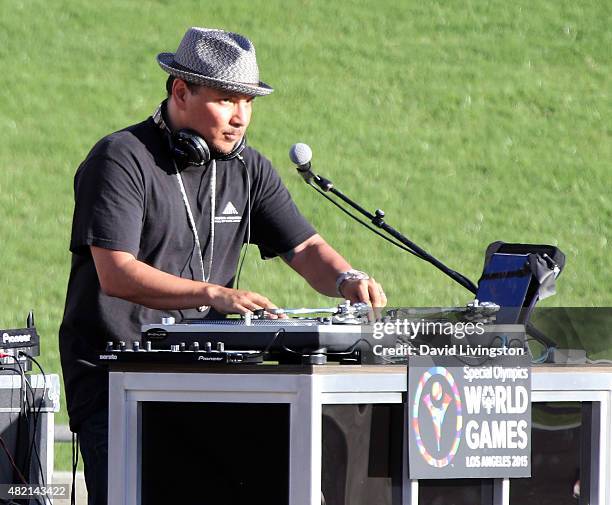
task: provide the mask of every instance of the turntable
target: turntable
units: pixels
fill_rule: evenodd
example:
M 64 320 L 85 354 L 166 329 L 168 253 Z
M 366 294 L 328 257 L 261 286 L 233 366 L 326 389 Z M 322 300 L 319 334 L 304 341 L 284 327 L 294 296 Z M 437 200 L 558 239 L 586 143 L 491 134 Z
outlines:
M 186 347 L 223 344 L 226 350 L 248 349 L 261 351 L 275 357 L 283 356 L 282 362 L 303 362 L 303 356 L 317 355 L 336 358 L 341 361 L 355 362 L 359 357 L 358 345 L 365 333 L 372 309 L 364 303 L 351 304 L 347 301 L 335 307 L 307 309 L 272 309 L 268 311 L 257 311 L 253 314 L 238 318 L 231 318 L 219 320 L 187 319 L 177 322 L 172 318 L 163 318 L 161 323 L 143 325 L 141 329 L 141 345 L 157 349 L 165 349 L 182 344 Z M 279 317 L 271 320 L 270 315 Z

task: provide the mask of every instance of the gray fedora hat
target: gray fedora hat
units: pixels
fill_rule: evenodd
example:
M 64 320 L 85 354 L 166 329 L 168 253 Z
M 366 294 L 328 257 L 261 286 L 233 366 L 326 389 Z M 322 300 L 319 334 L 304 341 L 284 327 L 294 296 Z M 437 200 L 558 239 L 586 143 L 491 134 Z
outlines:
M 171 75 L 189 82 L 202 85 L 245 94 L 251 96 L 269 95 L 274 89 L 259 80 L 259 71 L 256 59 L 255 49 L 250 40 L 241 35 L 221 30 L 192 27 L 185 34 L 178 48 L 176 53 L 161 53 L 157 55 L 157 60 L 161 68 Z

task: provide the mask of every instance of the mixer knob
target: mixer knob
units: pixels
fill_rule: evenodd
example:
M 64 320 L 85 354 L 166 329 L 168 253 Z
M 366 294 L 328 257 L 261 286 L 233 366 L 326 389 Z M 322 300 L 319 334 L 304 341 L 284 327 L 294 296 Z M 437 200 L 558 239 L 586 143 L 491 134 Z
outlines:
M 152 349 L 152 344 L 150 340 L 147 340 L 145 343 L 145 351 L 151 351 Z
M 120 341 L 119 344 L 120 351 L 125 351 L 126 349 L 126 343 L 124 341 Z
M 132 345 L 133 351 L 137 352 L 140 351 L 140 342 L 138 341 L 133 341 Z
M 211 342 L 206 342 L 205 345 L 205 351 L 207 352 L 211 352 L 212 350 L 212 346 Z
M 106 352 L 112 352 L 113 350 L 113 343 L 112 341 L 108 341 L 106 344 Z
M 218 342 L 217 343 L 216 348 L 218 352 L 224 352 L 224 342 L 220 342 L 222 341 Z
M 173 352 L 179 352 L 179 345 L 175 344 L 174 344 L 170 346 L 170 350 Z
M 197 352 L 200 350 L 200 346 L 198 341 L 194 341 L 191 345 L 191 350 Z
M 165 325 L 171 325 L 175 324 L 175 318 L 170 316 L 168 317 L 163 317 L 162 320 L 162 324 Z
M 179 345 L 179 350 L 182 352 L 186 350 L 186 346 L 185 342 L 181 342 Z

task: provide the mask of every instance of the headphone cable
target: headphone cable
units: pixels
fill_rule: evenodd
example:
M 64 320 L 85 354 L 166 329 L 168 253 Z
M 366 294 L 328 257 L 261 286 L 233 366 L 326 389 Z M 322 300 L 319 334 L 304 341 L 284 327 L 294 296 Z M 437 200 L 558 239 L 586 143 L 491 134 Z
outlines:
M 248 168 L 241 154 L 237 154 L 236 157 L 244 167 L 246 176 L 247 184 L 247 236 L 246 245 L 240 261 L 239 266 L 237 273 L 236 280 L 236 289 L 239 289 L 240 283 L 240 278 L 245 259 L 247 255 L 250 243 L 251 237 L 251 183 Z

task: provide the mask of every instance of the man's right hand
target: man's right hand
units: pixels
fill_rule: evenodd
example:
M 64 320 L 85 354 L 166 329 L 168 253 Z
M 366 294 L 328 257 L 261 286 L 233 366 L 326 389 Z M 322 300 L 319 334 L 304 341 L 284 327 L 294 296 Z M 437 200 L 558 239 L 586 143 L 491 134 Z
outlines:
M 124 299 L 154 309 L 165 310 L 188 309 L 208 305 L 221 313 L 232 313 L 243 314 L 259 309 L 272 309 L 277 307 L 264 296 L 254 292 L 233 289 L 213 284 L 181 278 L 159 270 L 137 259 L 131 253 L 90 246 L 102 291 L 107 295 Z

